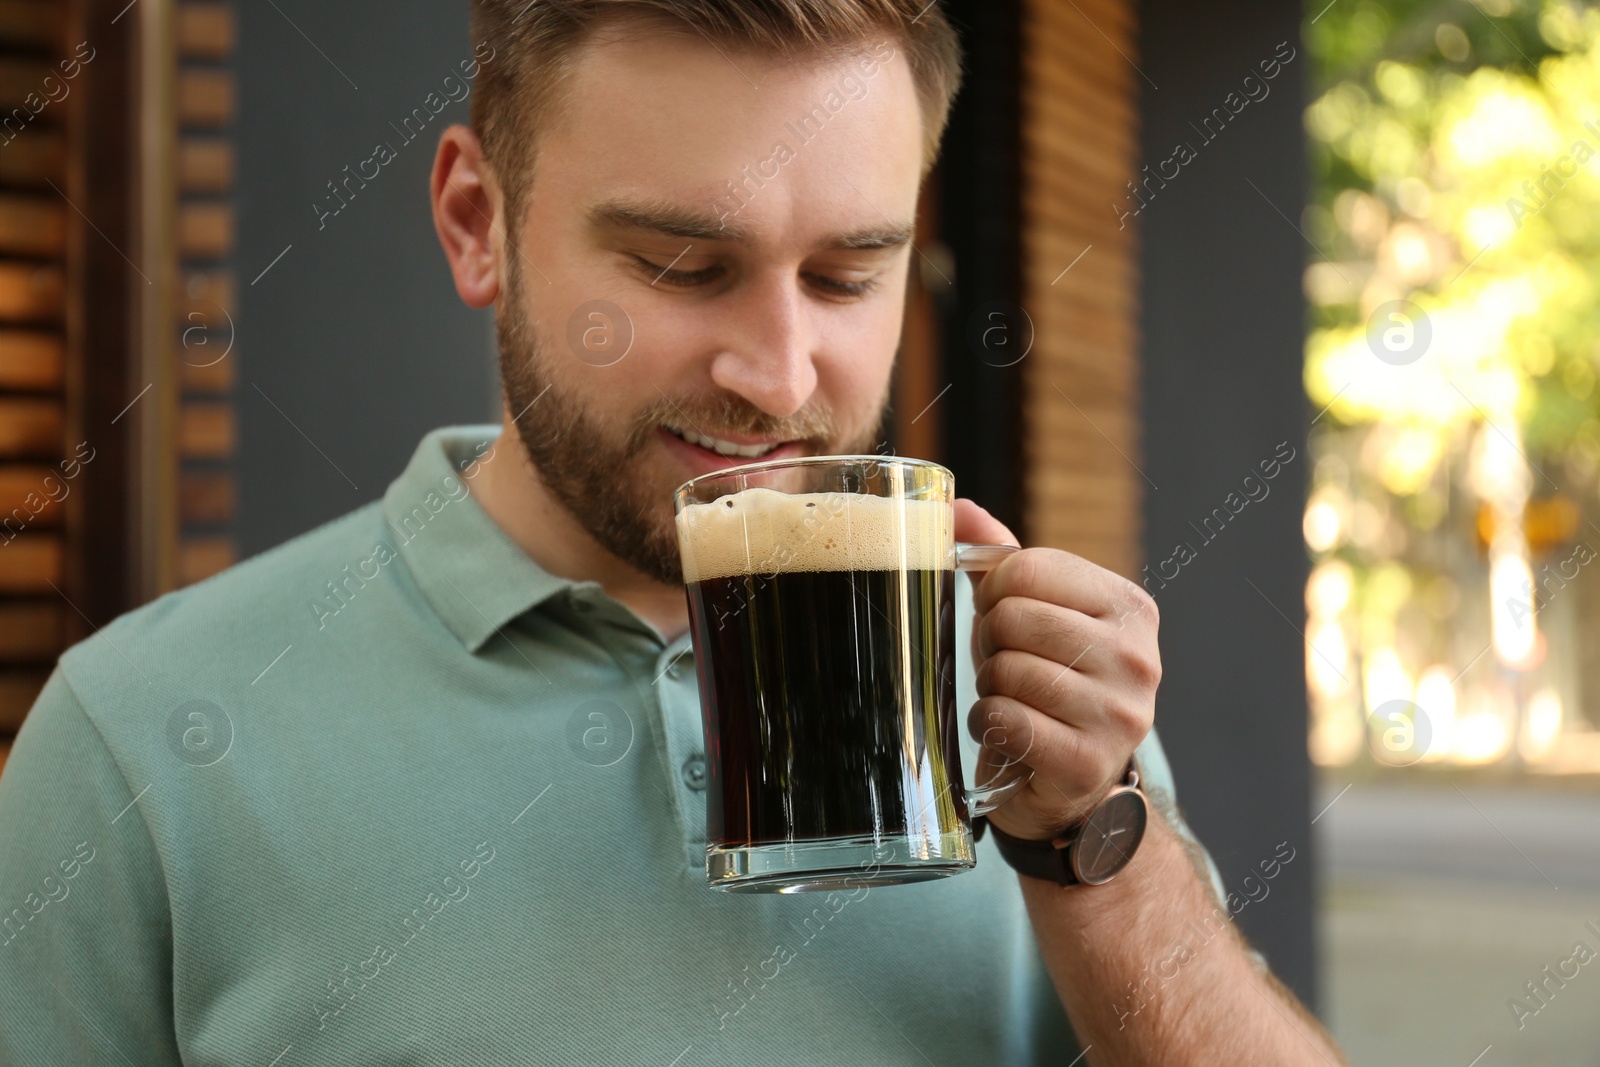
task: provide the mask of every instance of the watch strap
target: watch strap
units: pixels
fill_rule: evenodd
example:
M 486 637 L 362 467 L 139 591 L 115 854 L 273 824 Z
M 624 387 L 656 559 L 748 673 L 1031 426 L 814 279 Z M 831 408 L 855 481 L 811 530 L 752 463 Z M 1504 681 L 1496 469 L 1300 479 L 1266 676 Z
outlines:
M 1039 840 L 1030 840 L 1018 838 L 990 825 L 986 816 L 977 816 L 972 820 L 974 841 L 980 841 L 986 829 L 993 833 L 997 849 L 1008 864 L 1019 873 L 1065 887 L 1082 884 L 1074 864 L 1074 853 L 1085 828 L 1113 797 L 1127 793 L 1137 794 L 1142 807 L 1147 802 L 1139 789 L 1140 775 L 1132 760 L 1122 783 L 1101 799 L 1087 817 L 1050 838 Z M 1117 871 L 1129 860 L 1143 833 L 1143 823 Z M 1097 881 L 1109 880 L 1110 875 Z

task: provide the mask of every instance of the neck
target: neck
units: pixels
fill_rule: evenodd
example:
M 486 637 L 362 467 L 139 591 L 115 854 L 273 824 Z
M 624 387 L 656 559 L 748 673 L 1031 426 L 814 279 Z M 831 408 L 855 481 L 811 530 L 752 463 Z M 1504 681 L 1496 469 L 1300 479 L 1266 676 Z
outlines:
M 547 488 L 527 454 L 517 430 L 506 417 L 496 447 L 496 460 L 485 464 L 473 484 L 475 500 L 515 544 L 547 572 L 574 581 L 596 581 L 606 593 L 655 627 L 669 643 L 688 629 L 687 606 L 682 586 L 664 584 L 642 573 L 602 547 Z

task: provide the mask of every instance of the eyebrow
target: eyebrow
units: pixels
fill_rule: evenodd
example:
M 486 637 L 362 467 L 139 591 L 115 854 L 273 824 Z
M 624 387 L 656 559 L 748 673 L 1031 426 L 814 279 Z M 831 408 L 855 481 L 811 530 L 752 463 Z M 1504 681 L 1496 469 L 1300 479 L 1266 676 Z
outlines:
M 715 213 L 663 202 L 642 202 L 613 200 L 594 205 L 587 210 L 591 226 L 604 230 L 640 230 L 680 239 L 748 243 L 751 237 L 748 229 Z M 885 219 L 885 225 L 864 227 L 828 235 L 818 244 L 820 249 L 866 251 L 893 249 L 911 243 L 914 225 L 906 221 L 897 224 Z

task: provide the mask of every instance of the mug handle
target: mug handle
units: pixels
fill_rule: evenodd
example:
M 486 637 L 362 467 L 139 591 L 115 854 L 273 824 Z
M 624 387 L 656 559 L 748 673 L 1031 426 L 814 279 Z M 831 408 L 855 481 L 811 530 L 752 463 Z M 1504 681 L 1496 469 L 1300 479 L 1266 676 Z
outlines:
M 995 770 L 994 774 L 987 782 L 979 783 L 965 793 L 970 816 L 974 817 L 988 814 L 1005 803 L 1034 777 L 1033 768 L 1008 759 Z M 955 569 L 970 572 L 988 572 L 1009 556 L 1021 549 L 1015 546 L 994 544 L 956 543 L 955 548 Z M 1012 767 L 1021 767 L 1023 773 L 1006 774 Z

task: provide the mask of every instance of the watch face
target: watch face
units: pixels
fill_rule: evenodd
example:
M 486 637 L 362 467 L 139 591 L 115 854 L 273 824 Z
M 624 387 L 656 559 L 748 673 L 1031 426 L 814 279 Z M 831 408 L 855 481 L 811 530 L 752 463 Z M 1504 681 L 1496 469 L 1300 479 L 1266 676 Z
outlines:
M 1131 859 L 1146 829 L 1148 814 L 1145 798 L 1138 792 L 1130 789 L 1110 795 L 1096 810 L 1084 826 L 1074 848 L 1073 866 L 1080 882 L 1091 885 L 1104 883 L 1124 868 Z

